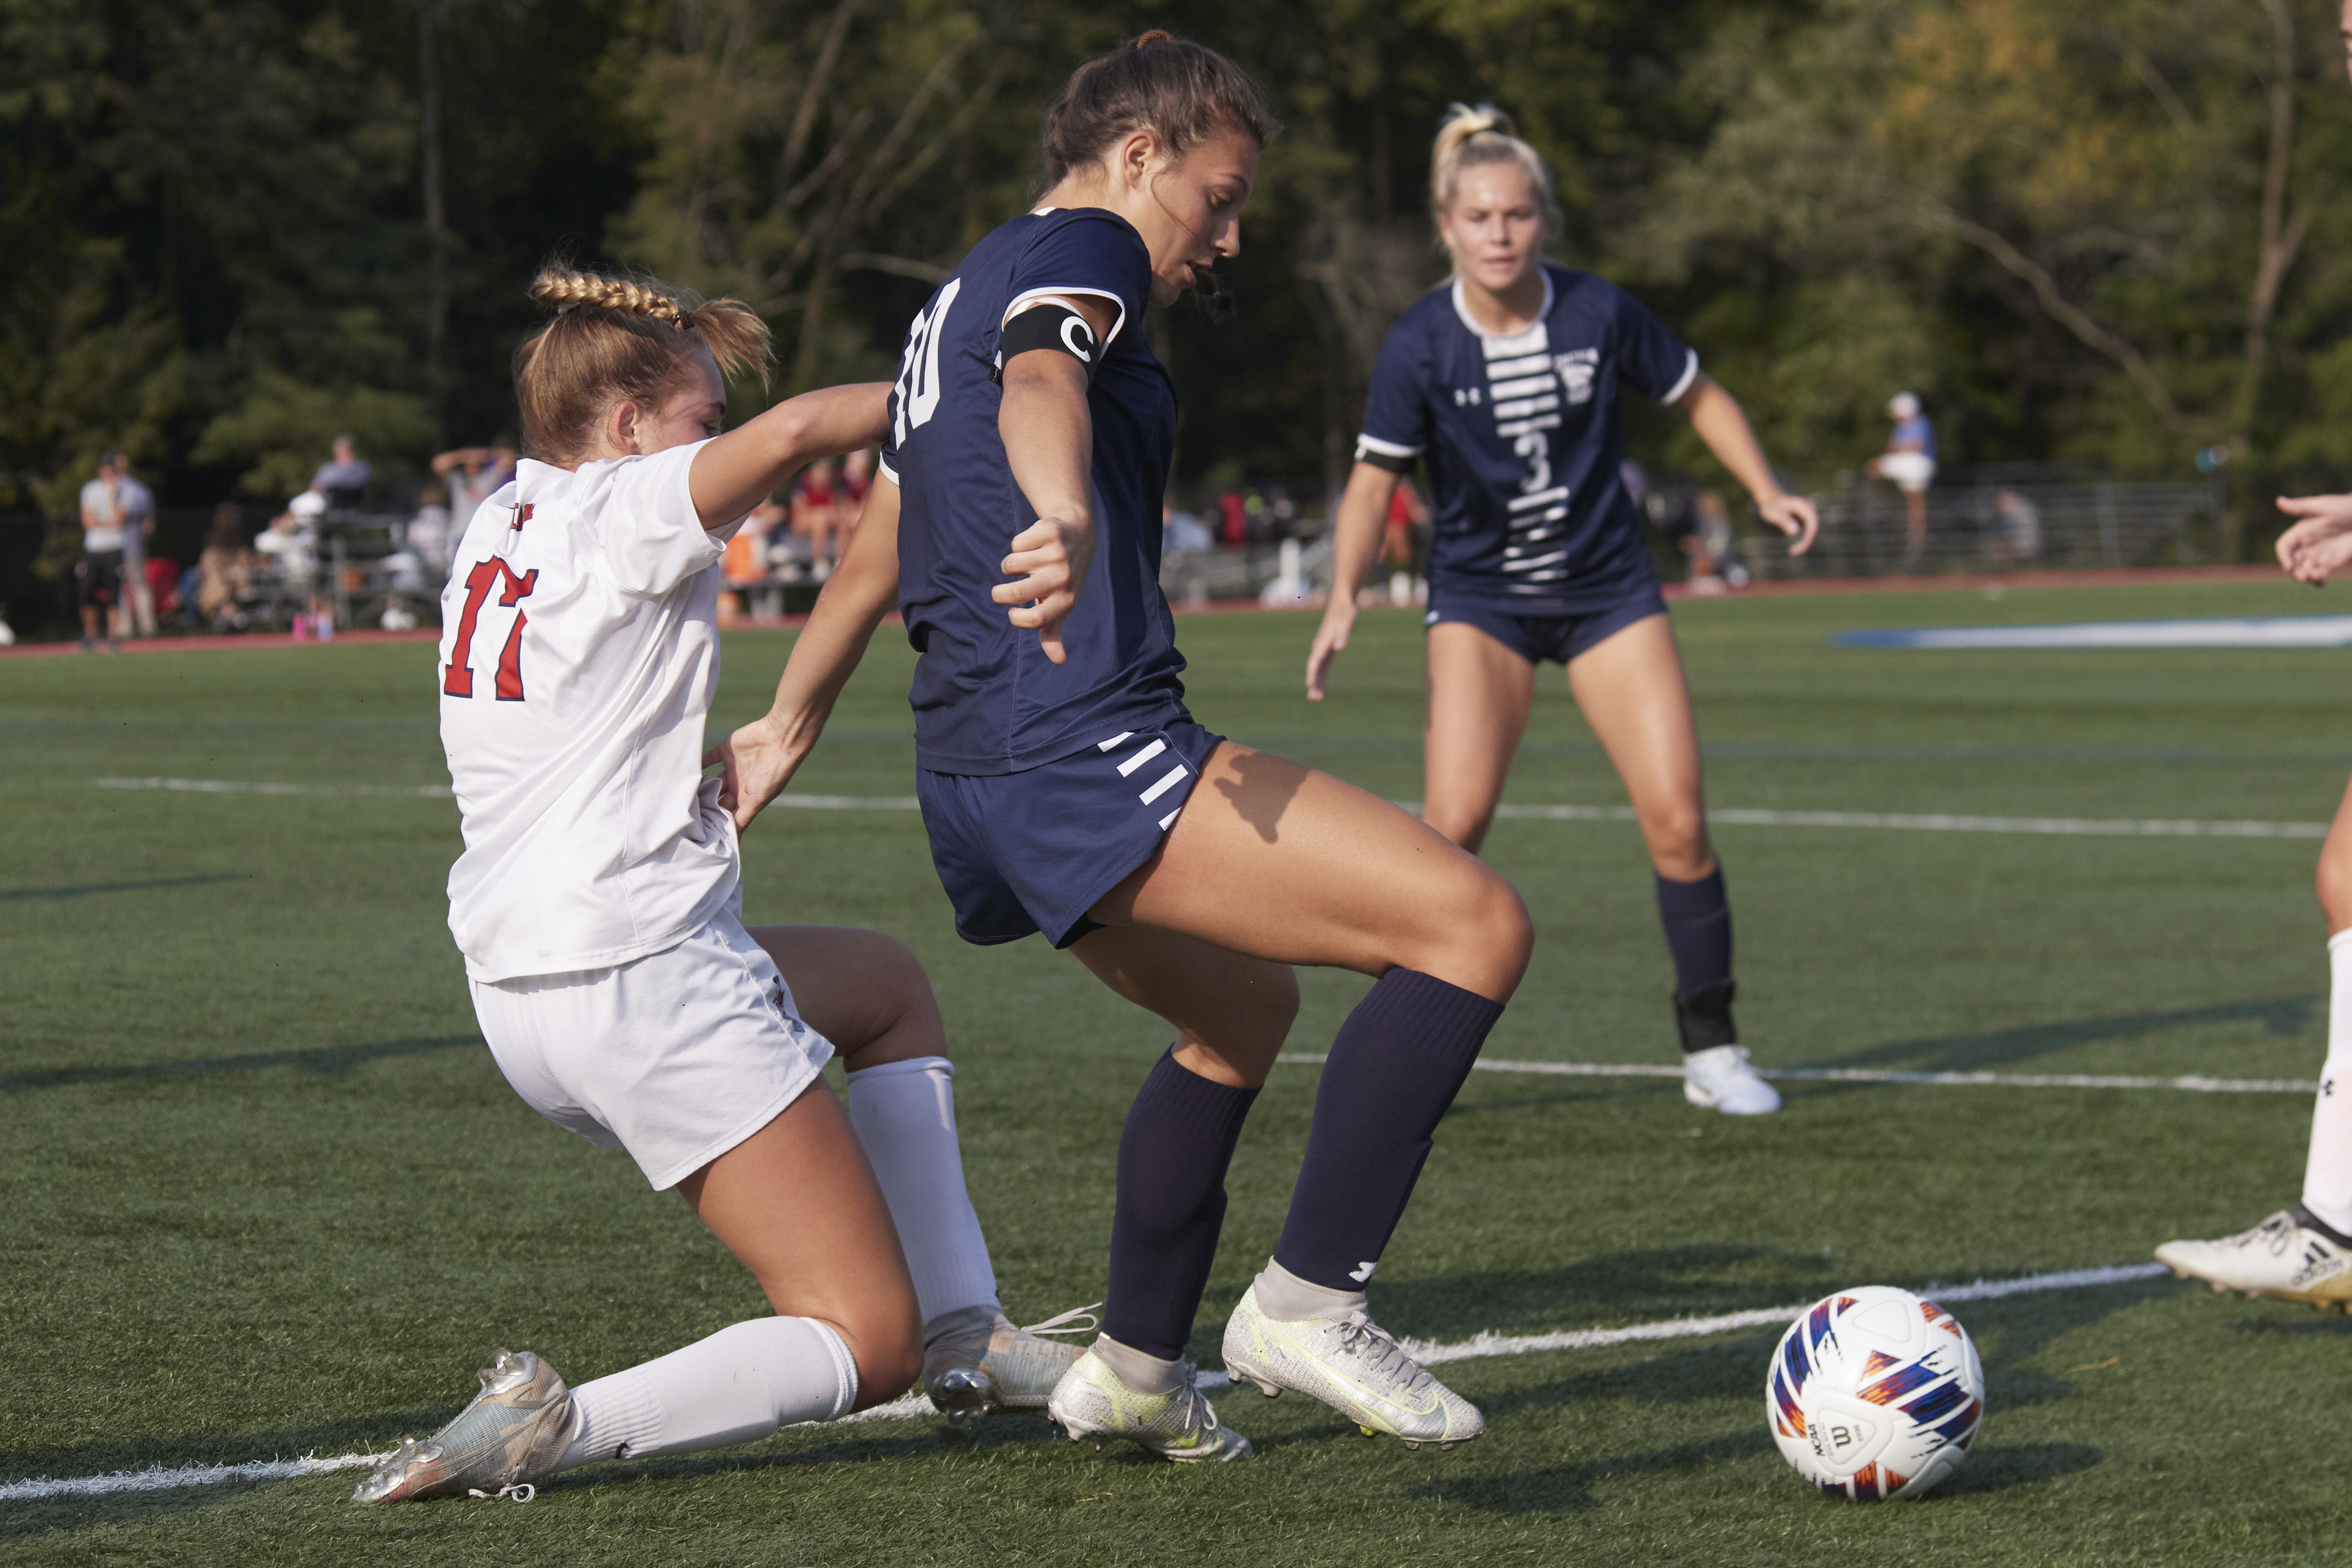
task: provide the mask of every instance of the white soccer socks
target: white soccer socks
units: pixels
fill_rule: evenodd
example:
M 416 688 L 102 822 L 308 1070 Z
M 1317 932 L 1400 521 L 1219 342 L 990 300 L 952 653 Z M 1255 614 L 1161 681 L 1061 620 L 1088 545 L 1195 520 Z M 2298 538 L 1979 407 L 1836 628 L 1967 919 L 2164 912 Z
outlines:
M 855 1363 L 845 1344 L 831 1328 L 809 1318 L 776 1317 L 742 1321 L 667 1355 L 577 1387 L 571 1394 L 582 1425 L 559 1463 L 559 1470 L 601 1459 L 687 1453 L 758 1440 L 783 1425 L 835 1419 L 851 1410 L 859 1385 Z
M 2336 933 L 2328 942 L 2331 984 L 2327 1052 L 2316 1099 L 2302 1200 L 2304 1207 L 2328 1227 L 2352 1236 L 2352 929 Z
M 928 1337 L 940 1321 L 966 1309 L 985 1308 L 985 1313 L 967 1313 L 980 1327 L 982 1346 L 1000 1304 L 983 1234 L 966 1191 L 954 1113 L 951 1062 L 935 1056 L 881 1065 L 848 1074 L 848 1114 L 875 1173 L 900 1240 Z

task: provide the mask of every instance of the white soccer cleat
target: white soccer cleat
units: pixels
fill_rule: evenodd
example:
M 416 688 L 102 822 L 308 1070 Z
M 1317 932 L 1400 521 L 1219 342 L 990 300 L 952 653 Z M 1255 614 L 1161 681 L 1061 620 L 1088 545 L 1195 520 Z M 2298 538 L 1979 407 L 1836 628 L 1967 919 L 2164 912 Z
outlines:
M 2324 1309 L 2341 1308 L 2352 1313 L 2352 1253 L 2304 1224 L 2295 1210 L 2276 1213 L 2251 1230 L 2218 1240 L 2175 1240 L 2157 1248 L 2154 1256 L 2180 1278 L 2202 1279 L 2218 1294 L 2231 1291 L 2304 1301 Z
M 534 1481 L 552 1473 L 578 1430 L 578 1415 L 563 1380 L 536 1354 L 499 1350 L 491 1366 L 478 1372 L 482 1390 L 454 1419 L 426 1441 L 409 1439 L 382 1459 L 352 1495 L 355 1502 L 373 1503 L 461 1494 L 531 1500 Z
M 1485 1434 L 1482 1413 L 1417 1364 L 1389 1334 L 1359 1312 L 1339 1319 L 1276 1320 L 1261 1309 L 1253 1284 L 1230 1318 L 1223 1341 L 1223 1358 L 1234 1383 L 1254 1382 L 1268 1398 L 1287 1388 L 1323 1401 L 1356 1422 L 1368 1436 L 1386 1432 L 1415 1448 L 1429 1441 L 1445 1448 Z
M 1690 1104 L 1730 1115 L 1748 1116 L 1776 1113 L 1783 1104 L 1778 1092 L 1751 1068 L 1747 1048 L 1737 1045 L 1722 1045 L 1685 1055 L 1684 1095 Z
M 1091 1331 L 1097 1325 L 1088 1309 L 1080 1309 L 1028 1327 L 1017 1327 L 999 1311 L 988 1344 L 978 1356 L 950 1351 L 936 1359 L 927 1357 L 923 1385 L 935 1408 L 959 1427 L 968 1427 L 995 1409 L 1043 1409 L 1066 1372 L 1086 1352 L 1083 1346 L 1040 1336 L 1047 1333 Z
M 1053 1391 L 1047 1405 L 1049 1416 L 1071 1439 L 1120 1437 L 1175 1462 L 1231 1461 L 1247 1458 L 1252 1450 L 1246 1438 L 1220 1423 L 1209 1400 L 1198 1391 L 1194 1366 L 1185 1362 L 1180 1386 L 1165 1394 L 1142 1394 L 1129 1388 L 1108 1363 L 1088 1349 L 1072 1364 Z

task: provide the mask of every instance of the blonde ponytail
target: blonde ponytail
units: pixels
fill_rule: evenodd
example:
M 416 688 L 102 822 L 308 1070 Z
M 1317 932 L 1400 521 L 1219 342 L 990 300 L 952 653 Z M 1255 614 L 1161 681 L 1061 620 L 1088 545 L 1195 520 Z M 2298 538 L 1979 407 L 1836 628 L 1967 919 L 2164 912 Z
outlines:
M 591 273 L 561 265 L 542 268 L 528 290 L 532 301 L 557 308 L 556 317 L 516 351 L 515 378 L 526 452 L 560 467 L 574 464 L 594 447 L 594 430 L 610 410 L 624 401 L 656 405 L 684 382 L 698 352 L 709 353 L 727 380 L 755 374 L 764 386 L 772 358 L 770 329 L 751 308 L 731 298 L 709 301 L 656 279 Z
M 1495 105 L 1483 103 L 1473 107 L 1457 102 L 1449 105 L 1434 142 L 1432 169 L 1432 211 L 1442 214 L 1452 208 L 1464 170 L 1477 165 L 1505 162 L 1517 163 L 1527 175 L 1550 233 L 1557 235 L 1562 224 L 1552 174 L 1540 153 L 1518 137 L 1511 117 Z

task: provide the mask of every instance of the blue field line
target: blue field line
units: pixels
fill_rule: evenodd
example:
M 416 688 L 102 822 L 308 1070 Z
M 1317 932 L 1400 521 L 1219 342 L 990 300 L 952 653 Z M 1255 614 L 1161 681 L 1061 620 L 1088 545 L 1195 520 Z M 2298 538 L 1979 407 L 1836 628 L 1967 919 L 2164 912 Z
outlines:
M 2219 1079 L 2197 1074 L 2168 1077 L 2063 1074 L 2015 1074 L 1992 1072 L 1799 1068 L 1756 1069 L 1767 1079 L 1906 1085 L 2123 1089 L 2163 1089 L 2211 1093 L 2315 1093 L 2320 1085 L 2315 1080 Z M 1575 1077 L 1683 1079 L 1685 1070 L 1679 1065 L 1519 1061 L 1480 1058 L 1472 1063 L 1475 1069 L 1493 1072 Z M 1325 1054 L 1285 1052 L 1276 1058 L 1280 1064 L 1321 1065 L 1328 1059 Z
M 2181 819 L 2126 819 L 1717 808 L 1707 813 L 1711 825 L 2071 836 L 2323 839 L 2329 829 L 2326 823 Z M 370 795 L 448 797 L 448 785 L 309 784 L 151 777 L 96 779 L 94 787 L 235 795 Z M 1504 803 L 1496 816 L 1505 819 L 1627 823 L 1637 820 L 1630 806 Z M 776 797 L 773 806 L 797 809 L 915 812 L 921 808 L 914 796 L 861 796 L 787 793 Z M 1418 814 L 1421 802 L 1397 801 L 1401 808 Z
M 1516 1336 L 1485 1332 L 1456 1342 L 1400 1341 L 1408 1352 L 1425 1366 L 1474 1359 L 1560 1352 L 1699 1337 L 1790 1323 L 1812 1303 L 1698 1317 L 1684 1317 L 1623 1326 Z M 0 1484 L 0 1503 L 156 1490 L 246 1481 L 281 1480 L 373 1466 L 379 1455 L 353 1454 L 228 1465 L 165 1467 L 79 1478 L 37 1478 Z M 2163 1265 L 2154 1263 L 2087 1268 L 1948 1286 L 1931 1284 L 1921 1290 L 1942 1305 L 2141 1281 L 2167 1273 Z M 906 1419 L 939 1419 L 927 1396 L 914 1393 L 830 1425 Z M 1203 1369 L 1197 1379 L 1202 1388 L 1231 1386 L 1231 1378 L 1223 1371 Z
M 1933 649 L 2091 649 L 2331 648 L 2352 647 L 2352 616 L 2298 616 L 2255 617 L 2215 617 L 2013 626 L 1860 629 L 1832 633 L 1831 642 L 1844 647 Z

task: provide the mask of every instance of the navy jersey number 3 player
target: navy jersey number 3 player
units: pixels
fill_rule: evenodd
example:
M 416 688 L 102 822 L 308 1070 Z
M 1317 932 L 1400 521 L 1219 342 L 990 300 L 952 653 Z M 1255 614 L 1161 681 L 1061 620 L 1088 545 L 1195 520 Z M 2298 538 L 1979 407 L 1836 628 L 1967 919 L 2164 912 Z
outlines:
M 1618 405 L 1626 391 L 1683 409 L 1712 451 L 1752 493 L 1763 521 L 1793 537 L 1792 554 L 1808 549 L 1819 525 L 1811 501 L 1781 491 L 1737 402 L 1701 371 L 1697 357 L 1634 298 L 1601 278 L 1541 262 L 1542 242 L 1557 216 L 1549 169 L 1497 110 L 1454 105 L 1440 131 L 1433 163 L 1433 210 L 1455 277 L 1404 311 L 1381 352 L 1337 531 L 1334 590 L 1307 661 L 1307 696 L 1319 700 L 1332 658 L 1347 646 L 1361 584 L 1400 476 L 1425 461 L 1434 510 L 1430 552 L 1424 820 L 1474 852 L 1483 842 L 1531 707 L 1536 668 L 1546 659 L 1564 664 L 1576 700 L 1627 787 L 1654 865 L 1657 902 L 1675 972 L 1675 1003 L 1689 1100 L 1729 1114 L 1770 1113 L 1780 1100 L 1751 1067 L 1733 1028 L 1730 910 L 1705 821 L 1698 746 L 1684 675 L 1640 521 L 1619 478 L 1625 452 Z

